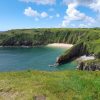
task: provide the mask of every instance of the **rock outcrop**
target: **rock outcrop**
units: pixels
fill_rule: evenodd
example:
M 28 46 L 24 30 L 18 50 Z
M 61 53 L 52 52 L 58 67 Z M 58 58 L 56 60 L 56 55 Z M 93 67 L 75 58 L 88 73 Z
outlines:
M 99 62 L 95 61 L 90 61 L 88 62 L 81 62 L 77 67 L 78 70 L 83 70 L 90 71 L 94 71 L 99 70 L 100 72 L 100 62 L 98 61 Z
M 85 43 L 81 42 L 82 43 L 79 43 L 74 46 L 66 52 L 65 53 L 65 54 L 61 56 L 57 59 L 56 63 L 61 64 L 63 64 L 73 60 L 85 54 L 87 54 L 87 47 Z

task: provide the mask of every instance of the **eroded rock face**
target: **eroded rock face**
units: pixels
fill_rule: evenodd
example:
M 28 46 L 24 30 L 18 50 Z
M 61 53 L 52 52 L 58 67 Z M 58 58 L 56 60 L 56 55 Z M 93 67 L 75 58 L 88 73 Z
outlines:
M 65 53 L 65 54 L 61 56 L 57 59 L 56 63 L 61 64 L 67 63 L 83 55 L 87 53 L 87 45 L 85 43 L 81 42 L 82 43 L 77 44 L 70 49 L 66 52 Z
M 88 64 L 84 62 L 81 62 L 77 67 L 78 70 L 82 70 L 93 71 L 99 70 L 100 72 L 100 62 L 98 63 L 94 63 Z

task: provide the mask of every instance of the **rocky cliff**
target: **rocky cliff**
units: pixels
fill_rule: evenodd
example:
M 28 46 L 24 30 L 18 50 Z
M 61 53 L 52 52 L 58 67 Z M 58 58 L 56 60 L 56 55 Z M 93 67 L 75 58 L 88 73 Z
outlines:
M 85 54 L 88 54 L 87 45 L 83 42 L 81 42 L 77 44 L 66 52 L 64 53 L 66 54 L 64 54 L 58 58 L 56 63 L 61 64 L 63 64 L 73 60 Z
M 87 61 L 79 63 L 79 65 L 77 67 L 78 70 L 83 70 L 90 71 L 94 71 L 99 70 L 100 72 L 100 60 L 91 60 Z

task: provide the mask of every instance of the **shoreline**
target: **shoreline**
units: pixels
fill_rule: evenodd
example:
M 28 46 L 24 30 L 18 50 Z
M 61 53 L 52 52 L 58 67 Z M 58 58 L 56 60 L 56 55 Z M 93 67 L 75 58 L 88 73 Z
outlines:
M 69 49 L 74 46 L 71 44 L 59 43 L 51 43 L 53 44 L 48 44 L 47 47 L 54 47 L 63 48 L 67 48 Z
M 26 46 L 22 45 L 24 46 L 0 46 L 0 48 L 29 48 L 40 47 L 44 47 L 46 45 L 42 45 L 32 46 Z
M 31 46 L 23 46 L 25 45 L 17 46 L 0 46 L 0 48 L 5 47 L 5 48 L 12 47 L 17 47 L 26 48 L 39 47 L 53 47 L 62 48 L 66 48 L 70 49 L 73 45 L 71 44 L 59 43 L 49 43 L 51 44 L 43 45 Z

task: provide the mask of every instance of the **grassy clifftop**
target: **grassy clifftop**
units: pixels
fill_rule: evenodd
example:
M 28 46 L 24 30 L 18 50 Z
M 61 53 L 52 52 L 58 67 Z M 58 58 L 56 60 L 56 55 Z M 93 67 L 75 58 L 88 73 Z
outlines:
M 71 71 L 53 72 L 48 72 L 30 71 L 25 71 L 21 72 L 12 72 L 0 73 L 0 100 L 14 100 L 34 100 L 34 97 L 37 96 L 42 96 L 46 97 L 46 100 L 66 100 L 66 98 L 69 100 L 100 100 L 100 72 L 89 72 L 75 71 Z
M 11 44 L 11 46 L 16 45 L 14 46 L 19 45 L 19 46 L 22 45 L 32 45 L 34 46 L 36 44 L 44 44 L 57 42 L 58 43 L 70 43 L 75 44 L 79 41 L 83 39 L 87 40 L 88 36 L 89 38 L 89 34 L 91 35 L 93 34 L 90 34 L 91 31 L 94 35 L 95 32 L 95 37 L 93 35 L 92 37 L 92 38 L 94 41 L 97 37 L 98 39 L 97 33 L 98 35 L 99 30 L 89 29 L 22 29 L 20 30 L 12 30 L 5 32 L 1 33 L 0 36 L 0 44 L 5 46 L 6 45 L 10 46 Z M 96 38 L 94 39 L 93 38 L 93 37 Z M 86 34 L 86 38 L 85 36 Z

